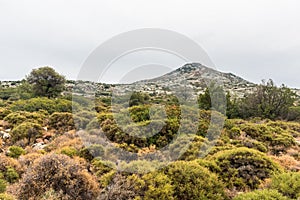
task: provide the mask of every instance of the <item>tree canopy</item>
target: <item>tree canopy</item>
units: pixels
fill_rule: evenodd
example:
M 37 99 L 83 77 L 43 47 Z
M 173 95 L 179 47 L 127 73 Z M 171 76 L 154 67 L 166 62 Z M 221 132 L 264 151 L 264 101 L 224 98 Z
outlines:
M 272 119 L 281 118 L 286 118 L 288 114 L 289 107 L 293 106 L 295 99 L 296 94 L 290 89 L 284 85 L 277 87 L 271 79 L 267 82 L 263 81 L 260 85 L 257 86 L 255 92 L 245 97 L 242 104 L 242 113 L 244 117 L 259 117 Z
M 37 69 L 33 69 L 30 74 L 26 77 L 26 79 L 32 86 L 33 94 L 36 96 L 41 96 L 50 98 L 54 98 L 60 95 L 64 88 L 66 82 L 65 77 L 56 72 L 53 68 L 49 67 L 42 67 Z

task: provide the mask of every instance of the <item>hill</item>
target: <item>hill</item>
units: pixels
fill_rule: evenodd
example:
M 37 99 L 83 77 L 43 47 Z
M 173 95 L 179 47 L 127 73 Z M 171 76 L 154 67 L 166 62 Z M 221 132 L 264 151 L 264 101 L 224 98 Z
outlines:
M 25 199 L 39 200 L 46 199 L 86 200 L 99 199 L 205 199 L 228 200 L 251 199 L 255 200 L 266 199 L 296 199 L 300 197 L 299 181 L 300 177 L 300 107 L 294 106 L 294 95 L 288 88 L 269 85 L 256 85 L 230 73 L 223 73 L 196 63 L 191 63 L 160 77 L 125 85 L 115 85 L 82 81 L 67 81 L 65 95 L 59 94 L 55 97 L 38 95 L 32 92 L 30 84 L 26 81 L 14 82 L 4 82 L 1 89 L 0 110 L 0 200 Z M 208 82 L 222 81 L 225 90 L 238 94 L 256 89 L 249 97 L 237 99 L 226 98 L 228 112 L 222 114 L 210 104 L 211 97 L 206 93 L 199 95 L 199 103 L 182 105 L 174 95 L 168 95 L 172 86 L 189 87 L 199 93 L 203 91 Z M 138 92 L 131 94 L 129 104 L 122 99 L 113 106 L 110 95 L 113 88 L 120 88 L 124 91 L 134 88 L 149 93 Z M 85 98 L 93 95 L 97 89 L 97 98 Z

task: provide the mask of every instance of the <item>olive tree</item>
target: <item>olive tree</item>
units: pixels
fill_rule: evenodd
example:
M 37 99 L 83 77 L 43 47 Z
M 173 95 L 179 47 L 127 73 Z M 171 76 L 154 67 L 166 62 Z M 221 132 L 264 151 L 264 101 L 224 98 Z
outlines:
M 66 82 L 65 77 L 56 72 L 53 68 L 49 67 L 42 67 L 37 69 L 33 69 L 30 74 L 26 77 L 27 82 L 31 84 L 32 84 L 32 88 L 34 96 L 41 96 L 50 98 L 54 98 L 60 95 L 63 90 L 64 90 L 65 82 Z

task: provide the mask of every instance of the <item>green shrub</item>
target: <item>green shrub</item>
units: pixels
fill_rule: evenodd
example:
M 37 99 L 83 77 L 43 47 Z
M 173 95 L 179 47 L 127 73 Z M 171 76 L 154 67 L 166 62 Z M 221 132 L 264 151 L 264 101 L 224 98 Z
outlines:
M 73 157 L 77 155 L 78 153 L 77 149 L 76 149 L 73 147 L 62 147 L 64 148 L 60 149 L 60 153 L 68 156 L 72 158 Z
M 275 189 L 277 190 L 284 195 L 289 197 L 290 198 L 295 199 L 300 198 L 300 172 L 287 172 L 289 173 L 284 173 L 276 175 L 275 174 L 272 178 L 271 185 L 270 184 L 271 189 Z
M 130 115 L 132 121 L 137 122 L 145 121 L 150 120 L 150 117 L 149 106 L 140 105 L 138 106 L 134 106 L 130 107 L 128 111 L 129 111 Z
M 216 162 L 217 166 L 221 169 L 220 176 L 227 187 L 231 189 L 235 188 L 239 190 L 257 189 L 260 183 L 265 179 L 270 177 L 273 173 L 281 171 L 281 168 L 275 163 L 267 156 L 263 153 L 256 150 L 243 147 L 230 150 L 221 151 L 210 157 L 209 160 Z
M 64 99 L 51 99 L 43 97 L 39 98 L 32 98 L 28 100 L 20 100 L 15 102 L 11 105 L 11 109 L 14 111 L 19 111 L 36 112 L 42 110 L 44 110 L 51 114 L 55 112 L 68 112 L 72 113 L 72 101 L 71 101 Z M 75 102 L 74 106 L 78 108 L 78 106 Z
M 19 158 L 19 156 L 26 154 L 26 151 L 22 148 L 18 146 L 10 146 L 8 150 L 8 151 L 7 155 L 13 158 Z
M 257 190 L 250 192 L 241 194 L 236 196 L 233 200 L 287 200 L 289 199 L 285 197 L 277 191 L 275 190 Z
M 90 119 L 89 119 L 75 115 L 74 118 L 74 124 L 77 130 L 84 129 L 86 129 L 87 124 L 90 122 Z
M 0 108 L 0 120 L 2 120 L 8 115 L 9 115 L 12 111 L 6 108 Z
M 195 162 L 197 162 L 199 165 L 208 169 L 212 172 L 219 172 L 217 173 L 221 172 L 221 170 L 214 161 L 212 161 L 204 159 L 196 159 Z
M 94 100 L 87 97 L 76 95 L 73 94 L 70 99 L 71 100 L 79 105 L 85 108 L 92 108 L 94 106 L 95 102 L 93 101 Z
M 143 189 L 144 193 L 143 195 L 143 199 L 147 200 L 154 199 L 166 199 L 170 200 L 175 199 L 174 196 L 174 186 L 173 186 L 170 178 L 166 175 L 160 172 L 155 171 L 157 172 L 154 172 L 143 175 L 141 179 L 142 179 L 145 184 Z
M 97 117 L 100 123 L 101 123 L 108 119 L 111 120 L 115 119 L 114 118 L 114 117 L 112 113 L 108 113 L 102 112 L 98 114 Z
M 4 175 L 6 180 L 10 183 L 14 183 L 20 178 L 19 175 L 14 168 L 7 167 L 7 170 Z
M 226 195 L 225 195 L 223 183 L 220 182 L 216 174 L 212 173 L 207 169 L 201 166 L 197 163 L 193 161 L 192 162 L 178 161 L 171 164 L 165 169 L 165 173 L 170 179 L 174 188 L 174 195 L 175 199 L 181 199 L 185 200 L 190 199 L 216 199 L 214 200 L 223 199 L 227 199 Z
M 13 129 L 11 134 L 12 140 L 13 141 L 15 142 L 23 139 L 27 139 L 28 141 L 28 143 L 33 143 L 37 137 L 40 137 L 42 133 L 42 128 L 39 124 L 31 122 L 24 122 L 14 128 Z
M 14 200 L 16 199 L 12 196 L 8 194 L 3 193 L 1 194 L 0 195 L 0 200 Z
M 0 178 L 0 193 L 4 193 L 6 191 L 7 183 L 4 179 L 1 179 L 4 177 Z
M 50 128 L 56 129 L 56 130 L 60 132 L 64 132 L 75 129 L 75 126 L 73 116 L 71 113 L 64 112 L 60 113 L 61 112 L 55 112 L 49 117 L 49 121 L 48 123 Z
M 162 167 L 163 163 L 161 163 L 157 161 L 138 160 L 137 160 L 134 160 L 128 163 L 122 163 L 120 167 L 123 171 L 130 173 L 140 174 L 144 174 L 149 172 L 154 171 L 161 167 Z
M 92 162 L 92 164 L 96 173 L 97 176 L 100 177 L 105 174 L 110 172 L 114 169 L 116 169 L 116 167 L 115 163 L 109 161 L 105 161 L 98 159 L 94 159 Z
M 4 118 L 4 121 L 6 121 L 11 125 L 9 126 L 14 127 L 23 123 L 24 122 L 29 122 L 36 123 L 41 125 L 44 123 L 45 117 L 46 116 L 41 113 L 33 113 L 21 111 L 17 111 L 19 112 L 15 112 L 11 113 Z
M 5 100 L 12 100 L 10 101 L 18 100 L 20 96 L 18 94 L 18 88 L 15 88 L 10 87 L 6 88 L 1 88 L 0 91 L 0 99 Z
M 290 106 L 288 113 L 287 120 L 292 121 L 299 121 L 300 117 L 300 106 L 292 106 L 291 108 Z
M 96 118 L 96 112 L 94 111 L 95 112 L 87 111 L 79 111 L 81 112 L 76 112 L 76 114 L 74 116 L 74 121 L 77 129 L 86 129 L 87 125 L 95 118 Z
M 241 131 L 239 127 L 233 127 L 227 132 L 229 133 L 229 137 L 231 138 L 235 138 L 240 136 L 241 135 Z
M 243 124 L 240 126 L 241 130 L 245 133 L 245 136 L 249 137 L 263 143 L 268 146 L 268 150 L 269 148 L 274 154 L 278 154 L 284 152 L 286 152 L 287 149 L 295 144 L 295 140 L 291 133 L 291 131 L 287 130 L 285 130 L 279 126 L 275 126 L 269 123 L 253 123 L 248 122 L 248 123 Z
M 93 144 L 95 145 L 92 145 L 88 147 L 84 148 L 80 150 L 79 155 L 89 161 L 93 160 L 95 158 L 100 157 L 104 155 L 104 150 L 103 146 L 98 144 Z
M 204 137 L 208 136 L 207 135 L 207 132 L 209 128 L 211 117 L 211 111 L 201 110 L 199 112 L 199 117 L 200 115 L 199 119 L 198 130 L 197 135 Z
M 4 118 L 4 121 L 6 121 L 12 126 L 18 125 L 22 123 L 27 120 L 26 115 L 25 117 L 24 112 L 20 113 L 22 112 L 13 112 L 15 113 L 11 113 Z
M 97 118 L 93 118 L 87 125 L 86 128 L 87 130 L 100 129 L 100 123 L 98 119 Z
M 2 154 L 0 154 L 0 174 L 2 178 L 3 176 L 5 180 L 9 182 L 13 181 L 23 173 L 23 170 L 19 162 L 16 160 L 12 158 L 6 156 Z M 18 174 L 15 174 L 16 173 Z
M 187 135 L 179 136 L 174 143 L 171 143 L 169 147 L 169 152 L 172 154 L 170 155 L 173 159 L 188 160 L 192 160 L 196 159 L 200 157 L 205 154 L 204 150 L 206 149 L 207 145 L 207 140 L 204 138 L 200 136 L 189 134 L 191 135 Z
M 263 142 L 260 142 L 256 140 L 251 139 L 247 139 L 247 138 L 243 140 L 232 140 L 234 141 L 230 142 L 238 147 L 245 147 L 258 150 L 259 151 L 266 153 L 268 150 L 268 149 L 264 144 Z
M 110 185 L 111 182 L 116 173 L 116 171 L 112 170 L 109 172 L 104 174 L 99 178 L 99 182 L 102 188 L 103 186 L 104 188 Z

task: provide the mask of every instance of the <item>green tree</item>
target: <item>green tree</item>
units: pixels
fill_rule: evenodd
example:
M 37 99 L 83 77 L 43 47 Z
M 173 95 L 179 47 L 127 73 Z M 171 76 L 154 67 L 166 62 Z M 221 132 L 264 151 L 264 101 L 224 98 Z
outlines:
M 226 115 L 229 119 L 240 118 L 239 105 L 239 100 L 236 98 L 232 98 L 229 92 L 227 92 L 226 96 L 227 106 L 226 111 Z
M 299 121 L 300 119 L 300 106 L 292 106 L 291 108 L 290 106 L 288 113 L 287 120 L 292 121 Z
M 282 118 L 286 118 L 288 114 L 289 109 L 293 104 L 295 100 L 296 94 L 284 85 L 277 87 L 271 79 L 267 82 L 263 81 L 262 84 L 258 85 L 256 89 L 253 93 L 246 96 L 242 103 L 241 108 L 242 116 L 246 118 L 249 117 L 259 117 L 273 119 Z
M 215 110 L 224 114 L 225 114 L 226 110 L 226 104 L 227 104 L 226 100 L 226 95 L 222 87 L 213 82 L 206 88 L 206 89 L 203 94 L 200 94 L 198 100 L 198 102 L 200 109 L 209 110 Z
M 16 88 L 20 99 L 29 99 L 33 97 L 32 90 L 32 85 L 28 82 L 26 80 L 22 80 L 20 85 Z
M 129 105 L 130 107 L 132 106 L 146 104 L 149 100 L 150 98 L 148 94 L 140 92 L 133 92 L 131 96 L 129 101 Z
M 30 74 L 26 77 L 27 82 L 31 84 L 32 84 L 32 89 L 35 96 L 42 96 L 50 98 L 54 98 L 60 95 L 60 93 L 64 90 L 65 82 L 66 82 L 65 77 L 57 73 L 53 68 L 49 67 L 42 67 L 37 69 L 33 69 Z

